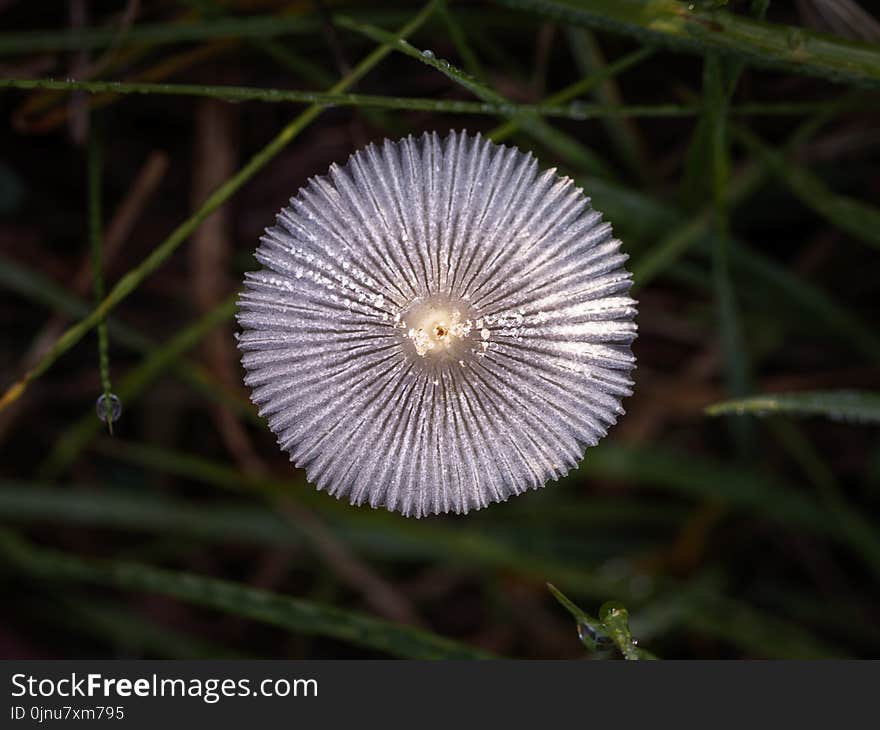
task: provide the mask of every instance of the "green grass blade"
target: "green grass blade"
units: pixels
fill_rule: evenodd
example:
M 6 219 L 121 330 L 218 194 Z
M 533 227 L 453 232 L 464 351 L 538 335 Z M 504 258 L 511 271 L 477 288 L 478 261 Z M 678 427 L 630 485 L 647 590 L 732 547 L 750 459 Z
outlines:
M 443 0 L 438 9 L 438 15 L 447 29 L 449 37 L 462 60 L 464 66 L 470 75 L 478 79 L 486 79 L 485 72 L 477 56 L 468 42 L 465 34 L 453 11 L 449 7 L 449 0 Z
M 733 466 L 668 450 L 643 448 L 626 448 L 610 442 L 593 449 L 579 468 L 580 473 L 595 477 L 624 480 L 628 483 L 672 492 L 707 501 L 721 501 L 737 509 L 747 511 L 760 518 L 770 520 L 782 526 L 796 527 L 818 536 L 830 537 L 848 547 L 874 567 L 880 565 L 880 533 L 877 528 L 866 524 L 857 532 L 849 529 L 849 523 L 829 519 L 826 507 L 815 498 L 771 475 L 743 466 Z
M 651 48 L 641 48 L 603 67 L 574 83 L 547 97 L 541 104 L 553 105 L 565 103 L 587 93 L 604 81 L 649 58 L 655 51 Z M 502 124 L 491 131 L 486 135 L 491 139 L 498 142 L 508 138 L 520 128 L 519 120 L 513 119 Z M 580 107 L 589 109 L 589 105 Z M 615 107 L 605 107 L 611 109 Z
M 847 658 L 846 651 L 824 640 L 805 632 L 788 620 L 774 617 L 758 611 L 747 604 L 712 595 L 696 601 L 682 618 L 682 623 L 695 631 L 743 648 L 753 656 L 786 659 L 812 659 Z
M 600 616 L 609 636 L 625 660 L 638 660 L 646 658 L 639 650 L 629 627 L 629 614 L 627 609 L 621 604 L 615 602 L 603 605 L 600 610 Z M 657 658 L 650 654 L 651 659 Z
M 719 51 L 755 65 L 772 67 L 794 74 L 807 74 L 835 81 L 875 88 L 880 87 L 880 46 L 813 32 L 803 28 L 770 23 L 712 8 L 701 2 L 680 2 L 676 0 L 517 0 L 498 0 L 502 5 L 529 10 L 570 23 L 631 35 L 644 42 L 663 44 L 673 48 L 696 52 Z
M 633 289 L 638 291 L 666 270 L 710 232 L 714 218 L 714 206 L 709 205 L 699 212 L 674 226 L 663 235 L 660 240 L 644 253 L 637 256 L 632 267 L 634 283 Z M 766 172 L 760 165 L 750 164 L 738 173 L 725 188 L 725 205 L 730 209 L 747 199 L 759 189 L 766 178 Z
M 33 546 L 8 531 L 0 531 L 0 552 L 7 564 L 35 578 L 115 587 L 124 590 L 155 593 L 270 625 L 299 634 L 326 636 L 400 657 L 423 659 L 467 659 L 492 658 L 489 653 L 439 636 L 430 632 L 373 618 L 367 615 L 257 589 L 229 581 L 163 569 L 133 562 L 87 560 L 62 552 Z
M 187 42 L 200 42 L 230 38 L 249 38 L 254 39 L 271 38 L 291 34 L 300 35 L 314 33 L 320 30 L 320 20 L 314 16 L 265 16 L 228 18 L 181 23 L 139 24 L 127 30 L 124 39 L 127 44 L 147 44 L 152 45 Z M 0 55 L 62 51 L 90 50 L 108 47 L 119 41 L 119 29 L 112 27 L 102 28 L 84 28 L 61 30 L 22 31 L 0 34 Z
M 235 310 L 237 295 L 233 295 L 188 326 L 178 332 L 164 344 L 151 352 L 140 365 L 126 375 L 119 384 L 117 395 L 124 404 L 133 401 L 160 375 L 177 362 L 181 356 L 197 345 L 207 333 L 220 324 L 231 319 Z M 90 411 L 61 434 L 39 471 L 42 478 L 53 478 L 69 466 L 99 431 L 98 424 Z
M 713 220 L 712 277 L 725 379 L 729 393 L 737 398 L 749 391 L 748 357 L 739 322 L 738 306 L 732 280 L 729 259 L 730 237 L 729 210 L 730 164 L 727 110 L 732 89 L 725 88 L 724 66 L 719 55 L 713 52 L 706 56 L 704 64 L 704 100 L 705 140 L 697 139 L 705 142 L 712 176 Z M 734 420 L 728 424 L 740 455 L 745 457 L 750 449 L 750 424 Z
M 102 153 L 98 119 L 96 115 L 92 115 L 90 124 L 87 161 L 89 232 L 94 301 L 96 306 L 103 300 L 105 288 L 103 257 L 103 234 L 101 181 L 102 177 Z M 113 433 L 112 396 L 112 386 L 110 376 L 108 330 L 106 320 L 102 319 L 97 324 L 97 330 L 99 357 L 99 370 L 104 402 L 104 419 L 109 432 Z
M 514 104 L 500 94 L 433 53 L 430 49 L 419 50 L 405 40 L 395 39 L 385 31 L 370 24 L 360 22 L 345 16 L 334 16 L 335 22 L 346 29 L 359 33 L 378 42 L 384 42 L 398 51 L 436 70 L 483 101 L 508 107 L 504 116 L 518 119 L 521 127 L 548 148 L 552 150 L 576 169 L 603 177 L 614 178 L 611 166 L 597 154 L 573 137 L 562 132 L 541 119 L 529 114 L 523 115 L 518 113 Z
M 765 416 L 777 413 L 802 416 L 811 415 L 821 415 L 833 420 L 857 423 L 880 423 L 880 393 L 839 390 L 768 394 L 726 401 L 708 406 L 705 410 L 708 415 L 715 416 L 726 414 Z
M 160 533 L 213 542 L 240 543 L 279 547 L 301 546 L 304 542 L 295 524 L 266 509 L 240 500 L 216 499 L 209 504 L 169 497 L 155 492 L 146 492 L 125 488 L 79 484 L 74 487 L 43 486 L 29 482 L 0 481 L 0 513 L 5 521 L 14 521 L 26 524 L 63 524 L 94 528 L 106 528 L 135 532 Z
M 89 306 L 82 300 L 69 294 L 51 280 L 0 255 L 0 285 L 32 301 L 72 317 L 81 317 L 89 313 Z M 264 423 L 257 415 L 254 407 L 247 399 L 230 391 L 202 366 L 179 358 L 171 365 L 182 380 L 188 383 L 211 400 L 222 404 L 241 417 L 259 425 Z M 121 322 L 110 319 L 108 323 L 108 331 L 116 343 L 138 353 L 150 354 L 158 347 L 154 342 L 133 328 Z
M 612 479 L 644 487 L 666 491 L 702 500 L 720 500 L 733 507 L 785 525 L 795 525 L 814 534 L 827 536 L 831 531 L 823 509 L 810 497 L 764 473 L 744 467 L 730 466 L 720 462 L 667 449 L 626 447 L 613 442 L 607 442 L 591 450 L 577 472 L 586 477 Z M 846 542 L 847 536 L 838 532 L 834 536 Z
M 838 228 L 875 248 L 880 248 L 880 209 L 865 203 L 833 192 L 815 175 L 803 167 L 793 163 L 778 152 L 763 144 L 757 136 L 745 128 L 740 127 L 735 130 L 736 136 L 748 149 L 765 163 L 776 177 L 786 185 L 793 195 L 806 206 Z
M 664 234 L 658 242 L 636 259 L 633 266 L 634 290 L 643 287 L 679 259 L 683 254 L 704 237 L 712 222 L 712 209 L 710 205 L 666 232 L 659 230 L 655 234 Z M 798 125 L 785 144 L 784 150 L 793 150 L 810 139 L 833 116 L 850 108 L 852 104 L 862 97 L 861 93 L 844 95 L 827 104 L 817 114 Z M 748 163 L 728 184 L 726 206 L 731 209 L 738 205 L 757 191 L 771 173 L 769 165 L 766 161 Z
M 312 104 L 322 107 L 348 106 L 381 109 L 422 111 L 441 113 L 502 116 L 511 115 L 545 116 L 576 120 L 604 117 L 669 117 L 690 116 L 696 113 L 696 108 L 672 104 L 621 106 L 590 104 L 577 105 L 537 104 L 516 104 L 508 101 L 480 102 L 344 93 L 331 93 L 303 90 L 206 85 L 108 81 L 88 81 L 41 79 L 0 79 L 0 89 L 75 91 L 100 94 L 177 96 L 199 98 L 211 98 L 233 102 L 246 102 Z

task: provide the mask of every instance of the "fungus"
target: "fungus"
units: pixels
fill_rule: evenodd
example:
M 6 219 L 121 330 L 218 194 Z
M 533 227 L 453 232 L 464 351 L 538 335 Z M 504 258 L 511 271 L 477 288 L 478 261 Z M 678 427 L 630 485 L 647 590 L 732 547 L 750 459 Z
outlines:
M 442 140 L 436 133 L 366 147 L 302 188 L 263 236 L 255 256 L 264 268 L 247 274 L 237 316 L 242 331 L 238 341 L 252 399 L 294 464 L 305 469 L 310 482 L 336 496 L 417 517 L 480 508 L 559 478 L 579 463 L 587 448 L 596 444 L 623 411 L 620 399 L 630 394 L 636 302 L 628 296 L 631 280 L 619 242 L 580 188 L 552 170 L 541 172 L 533 155 L 454 131 Z

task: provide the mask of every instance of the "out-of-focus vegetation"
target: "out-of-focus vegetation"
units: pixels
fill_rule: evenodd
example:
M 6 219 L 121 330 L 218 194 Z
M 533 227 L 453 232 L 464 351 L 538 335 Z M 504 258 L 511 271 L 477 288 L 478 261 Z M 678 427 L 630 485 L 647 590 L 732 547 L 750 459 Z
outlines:
M 648 2 L 644 0 L 530 0 L 395 2 L 208 0 L 36 3 L 10 0 L 0 3 L 0 404 L 0 653 L 4 657 L 489 657 L 866 657 L 880 654 L 880 297 L 880 25 L 852 0 Z M 246 398 L 233 337 L 234 295 L 263 228 L 306 180 L 371 140 L 463 127 L 518 146 L 576 179 L 625 242 L 640 303 L 636 388 L 624 418 L 565 481 L 465 517 L 414 520 L 340 503 L 310 486 L 288 463 Z M 602 605 L 597 619 L 578 608 Z

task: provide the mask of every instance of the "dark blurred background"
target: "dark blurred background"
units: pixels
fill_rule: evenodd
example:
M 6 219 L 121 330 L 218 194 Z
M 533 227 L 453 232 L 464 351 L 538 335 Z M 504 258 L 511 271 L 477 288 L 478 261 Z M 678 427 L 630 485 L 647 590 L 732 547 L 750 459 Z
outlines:
M 608 599 L 625 603 L 635 638 L 663 658 L 876 657 L 880 648 L 880 431 L 876 423 L 788 415 L 709 417 L 703 408 L 734 395 L 822 390 L 876 391 L 880 386 L 878 207 L 880 203 L 880 117 L 877 92 L 776 68 L 744 68 L 729 103 L 756 109 L 730 113 L 729 260 L 726 275 L 713 258 L 712 167 L 706 151 L 704 60 L 700 54 L 659 48 L 576 97 L 585 107 L 663 105 L 695 110 L 671 116 L 618 115 L 514 124 L 497 115 L 337 106 L 323 110 L 116 308 L 109 318 L 109 374 L 124 409 L 110 436 L 94 412 L 102 390 L 96 333 L 91 331 L 0 413 L 0 646 L 1 657 L 357 657 L 421 655 L 390 633 L 387 646 L 344 628 L 352 615 L 378 617 L 380 628 L 415 626 L 482 650 L 524 658 L 615 656 L 609 649 L 591 654 L 545 584 L 550 581 L 590 614 Z M 636 386 L 625 417 L 566 480 L 468 516 L 413 520 L 340 503 L 305 482 L 252 411 L 243 385 L 228 302 L 248 269 L 261 231 L 304 182 L 370 141 L 450 128 L 493 133 L 575 178 L 611 222 L 631 257 L 639 302 Z M 0 101 L 0 388 L 14 384 L 94 302 L 89 242 L 88 139 L 99 139 L 104 274 L 109 291 L 303 110 L 299 104 L 3 88 Z M 0 2 L 0 78 L 140 81 L 323 91 L 352 71 L 378 44 L 337 17 L 393 31 L 408 23 L 422 4 L 245 0 Z M 409 39 L 516 104 L 533 104 L 647 47 L 640 39 L 492 2 L 443 3 Z M 414 58 L 394 51 L 348 90 L 364 94 L 473 101 L 459 82 Z M 817 1 L 770 3 L 767 20 L 878 43 L 877 26 L 846 2 L 844 17 Z M 321 618 L 309 625 L 290 603 L 261 614 L 254 589 L 314 603 Z M 65 44 L 57 33 L 80 27 L 106 31 L 86 51 Z M 291 30 L 264 37 L 248 22 L 278 15 Z M 802 104 L 795 114 L 762 113 L 760 104 Z M 705 3 L 745 17 L 754 3 Z M 175 30 L 196 23 L 205 37 L 176 40 Z M 30 38 L 32 48 L 10 47 L 15 38 Z

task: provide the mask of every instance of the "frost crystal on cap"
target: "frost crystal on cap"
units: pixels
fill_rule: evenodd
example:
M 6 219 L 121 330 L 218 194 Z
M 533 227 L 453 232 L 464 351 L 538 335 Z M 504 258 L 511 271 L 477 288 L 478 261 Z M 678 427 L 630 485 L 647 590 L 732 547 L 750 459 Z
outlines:
M 621 398 L 630 394 L 635 306 L 620 244 L 578 187 L 552 170 L 541 172 L 533 156 L 461 132 L 442 139 L 435 134 L 369 146 L 301 189 L 263 237 L 255 255 L 264 268 L 247 275 L 238 314 L 246 384 L 282 448 L 316 486 L 342 498 L 415 516 L 484 507 L 566 474 L 622 414 Z

